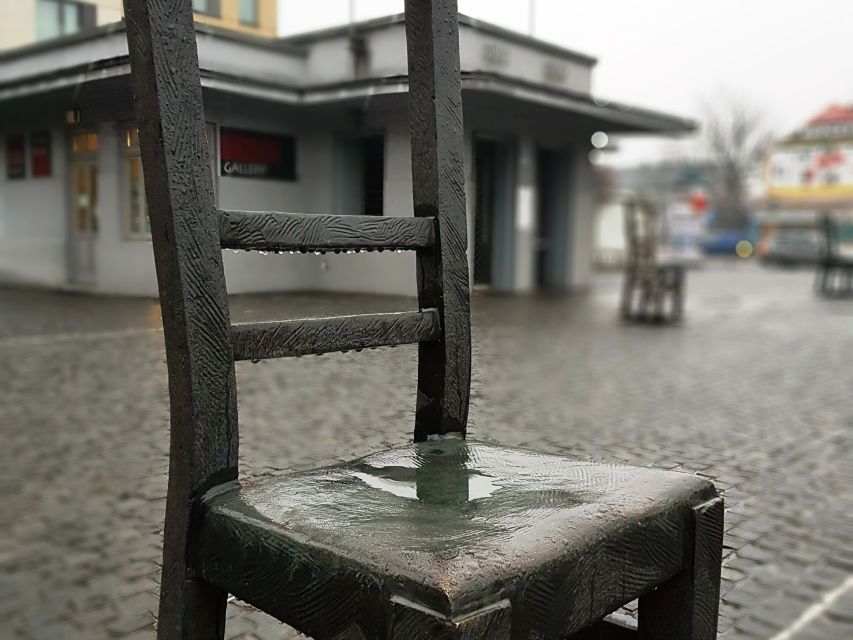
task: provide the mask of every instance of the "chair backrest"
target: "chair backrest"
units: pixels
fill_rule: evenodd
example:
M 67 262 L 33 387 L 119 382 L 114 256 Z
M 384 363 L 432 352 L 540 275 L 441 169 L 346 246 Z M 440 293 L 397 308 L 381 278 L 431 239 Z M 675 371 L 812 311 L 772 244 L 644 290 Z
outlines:
M 824 213 L 821 217 L 822 236 L 823 244 L 822 249 L 824 258 L 833 258 L 837 256 L 839 252 L 840 232 L 838 223 L 830 213 Z
M 657 248 L 657 234 L 655 210 L 651 204 L 639 198 L 631 198 L 624 203 L 625 236 L 628 255 L 628 263 L 633 266 L 641 266 L 655 263 Z
M 409 112 L 412 158 L 414 217 L 347 216 L 217 210 L 213 195 L 191 0 L 124 0 L 133 85 L 166 344 L 171 406 L 172 462 L 169 478 L 195 492 L 236 477 L 238 437 L 234 361 L 312 354 L 419 342 L 415 440 L 451 433 L 465 434 L 469 399 L 470 369 L 470 325 L 461 87 L 456 0 L 406 0 L 406 29 L 409 70 Z M 221 252 L 223 248 L 271 251 L 381 250 L 399 249 L 416 251 L 419 311 L 348 316 L 231 326 Z

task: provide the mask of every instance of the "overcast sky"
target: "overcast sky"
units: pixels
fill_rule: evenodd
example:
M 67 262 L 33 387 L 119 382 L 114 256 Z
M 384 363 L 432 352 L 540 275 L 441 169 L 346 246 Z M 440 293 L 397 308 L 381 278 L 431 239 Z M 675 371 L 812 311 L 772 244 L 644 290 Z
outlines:
M 853 103 L 853 0 L 536 0 L 534 36 L 595 56 L 599 61 L 593 77 L 593 92 L 601 97 L 699 119 L 706 103 L 721 103 L 719 96 L 729 95 L 765 113 L 768 126 L 778 133 L 788 133 L 831 102 Z M 282 35 L 347 22 L 350 0 L 279 0 L 279 24 Z M 529 32 L 529 0 L 459 0 L 460 12 L 522 32 Z M 622 165 L 656 159 L 673 152 L 672 143 L 658 140 L 621 142 L 613 160 Z M 402 12 L 403 0 L 356 0 L 356 20 Z

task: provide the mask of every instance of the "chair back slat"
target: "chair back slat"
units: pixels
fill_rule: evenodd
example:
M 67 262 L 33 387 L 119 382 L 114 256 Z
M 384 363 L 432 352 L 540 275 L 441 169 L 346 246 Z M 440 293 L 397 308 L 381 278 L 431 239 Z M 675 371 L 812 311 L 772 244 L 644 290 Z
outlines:
M 165 339 L 170 399 L 170 448 L 167 501 L 163 544 L 164 548 L 158 628 L 159 638 L 216 637 L 224 626 L 226 598 L 213 587 L 200 582 L 184 557 L 191 545 L 192 508 L 208 489 L 237 478 L 238 440 L 236 388 L 228 306 L 206 138 L 193 12 L 190 1 L 124 0 L 125 16 L 135 105 Z M 187 602 L 197 603 L 191 621 L 185 618 Z
M 413 250 L 430 248 L 435 244 L 434 218 L 349 215 L 329 215 L 269 212 L 220 211 L 219 226 L 220 241 L 223 248 L 277 252 L 284 251 L 334 251 Z
M 190 2 L 141 0 L 126 0 L 125 7 L 133 87 L 159 291 L 169 377 L 172 449 L 169 482 L 195 493 L 224 478 L 236 477 L 238 441 L 235 381 L 228 306 L 206 138 L 193 15 Z
M 434 308 L 439 314 L 443 332 L 442 340 L 420 343 L 415 438 L 422 441 L 430 436 L 451 433 L 465 434 L 469 403 L 471 364 L 469 278 L 467 255 L 467 227 L 465 193 L 464 150 L 457 0 L 405 0 L 409 83 L 409 114 L 412 166 L 414 210 L 416 217 L 435 217 L 438 241 L 434 249 L 417 251 L 417 272 L 419 304 L 421 309 Z
M 465 434 L 468 414 L 471 348 L 462 108 L 457 5 L 455 0 L 407 0 L 405 25 L 409 66 L 409 101 L 414 217 L 333 216 L 275 212 L 219 211 L 214 203 L 192 10 L 190 0 L 126 0 L 127 30 L 141 146 L 166 335 L 173 409 L 173 435 L 187 454 L 189 486 L 196 488 L 236 471 L 237 447 L 234 360 L 290 356 L 411 343 L 419 343 L 415 436 L 417 440 L 448 433 Z M 279 252 L 286 251 L 415 250 L 419 311 L 284 322 L 234 327 L 230 325 L 221 252 L 223 248 Z
M 829 259 L 834 259 L 839 255 L 840 235 L 840 231 L 838 223 L 834 217 L 829 213 L 824 213 L 821 217 L 821 225 L 823 234 L 823 245 L 822 249 L 824 258 Z
M 269 358 L 292 357 L 315 354 L 409 344 L 438 340 L 442 334 L 437 310 L 425 310 L 418 312 L 368 314 L 233 325 L 231 333 L 235 360 L 248 360 L 257 361 Z

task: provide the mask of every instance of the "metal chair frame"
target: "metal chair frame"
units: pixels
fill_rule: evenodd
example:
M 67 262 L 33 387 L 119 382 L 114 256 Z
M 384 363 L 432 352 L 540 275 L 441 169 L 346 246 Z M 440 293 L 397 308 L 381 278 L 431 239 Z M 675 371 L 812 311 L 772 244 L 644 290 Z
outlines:
M 223 638 L 227 592 L 202 577 L 204 561 L 196 545 L 200 510 L 238 479 L 238 430 L 235 361 L 294 356 L 412 343 L 420 345 L 414 441 L 454 435 L 464 439 L 468 415 L 471 357 L 461 85 L 456 0 L 406 0 L 406 30 L 409 68 L 409 108 L 415 217 L 340 216 L 217 210 L 213 195 L 191 0 L 124 0 L 132 76 L 166 346 L 171 410 L 171 445 L 158 630 L 160 640 Z M 399 249 L 416 251 L 419 307 L 417 311 L 231 325 L 221 252 L 224 247 L 268 252 Z M 678 527 L 678 548 L 668 555 L 674 577 L 641 596 L 639 631 L 620 624 L 596 623 L 596 619 L 574 620 L 574 630 L 594 623 L 597 636 L 710 640 L 716 634 L 723 504 L 706 482 L 695 495 L 700 502 L 669 513 Z M 512 630 L 515 620 L 504 607 L 486 607 L 476 618 L 438 620 L 418 607 L 405 607 L 408 623 L 375 631 L 376 638 L 517 639 Z M 598 593 L 582 593 L 580 611 L 598 611 L 609 602 Z M 665 546 L 667 537 L 654 541 Z
M 658 237 L 656 212 L 652 204 L 637 198 L 625 202 L 625 232 L 627 252 L 620 308 L 623 320 L 642 322 L 676 322 L 683 318 L 685 282 L 685 268 L 683 264 L 662 262 L 658 255 Z

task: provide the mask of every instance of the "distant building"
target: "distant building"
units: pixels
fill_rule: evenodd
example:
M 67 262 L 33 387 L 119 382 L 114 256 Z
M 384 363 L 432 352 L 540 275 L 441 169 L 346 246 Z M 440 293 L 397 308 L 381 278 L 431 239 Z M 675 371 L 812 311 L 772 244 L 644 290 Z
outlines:
M 119 21 L 123 15 L 123 0 L 6 0 L 3 4 L 0 26 L 0 50 L 15 48 L 37 42 L 89 31 L 95 27 Z M 192 0 L 197 22 L 261 37 L 274 37 L 277 32 L 277 0 Z
M 773 144 L 767 156 L 764 179 L 764 196 L 755 220 L 763 237 L 771 235 L 780 227 L 813 229 L 820 214 L 827 212 L 849 219 L 853 217 L 853 105 L 831 105 L 811 119 L 804 125 Z
M 224 209 L 258 209 L 340 214 L 413 215 L 406 95 L 407 73 L 403 16 L 399 15 L 282 39 L 260 38 L 206 24 L 197 24 L 198 48 L 217 206 Z M 145 295 L 157 293 L 131 93 L 126 38 L 121 22 L 0 53 L 0 280 L 95 291 Z M 681 133 L 691 131 L 694 123 L 673 116 L 596 100 L 590 95 L 594 58 L 463 16 L 460 22 L 470 260 L 473 283 L 504 291 L 529 291 L 539 287 L 576 290 L 589 284 L 592 259 L 594 188 L 589 152 L 593 132 Z M 412 255 L 267 256 L 226 252 L 224 258 L 229 291 L 333 290 L 414 293 L 415 265 Z M 206 5 L 220 8 L 223 21 L 237 3 L 224 0 Z

